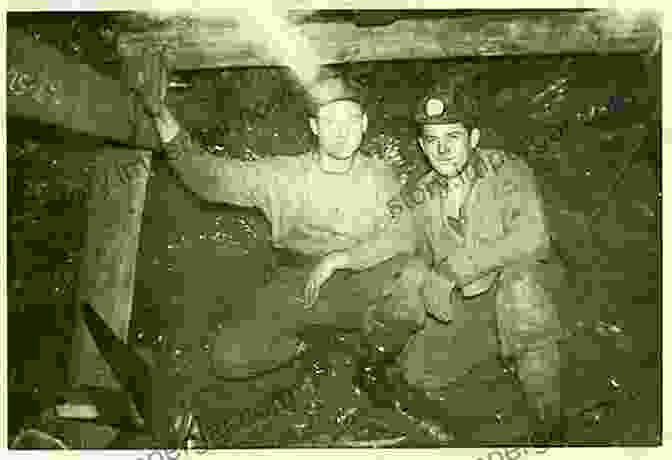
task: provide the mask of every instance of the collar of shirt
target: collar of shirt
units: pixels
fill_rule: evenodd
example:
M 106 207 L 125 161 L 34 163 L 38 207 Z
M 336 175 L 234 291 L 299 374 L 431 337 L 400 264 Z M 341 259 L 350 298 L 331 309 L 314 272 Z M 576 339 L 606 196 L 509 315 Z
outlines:
M 447 178 L 442 176 L 433 170 L 424 181 L 423 186 L 429 189 L 450 191 L 447 195 L 440 194 L 441 198 L 438 203 L 438 207 L 437 211 L 440 213 L 442 225 L 452 231 L 453 235 L 458 241 L 463 242 L 463 237 L 465 218 L 465 205 L 473 189 L 474 184 L 480 179 L 486 176 L 487 171 L 478 150 L 472 153 L 469 161 L 462 173 L 458 176 L 451 178 Z
M 311 150 L 309 153 L 313 166 L 322 173 L 333 176 L 342 176 L 346 175 L 351 174 L 359 169 L 361 165 L 363 160 L 361 152 L 358 150 L 353 153 L 352 160 L 350 166 L 346 171 L 340 172 L 336 172 L 325 170 L 322 165 L 319 151 L 315 150 Z

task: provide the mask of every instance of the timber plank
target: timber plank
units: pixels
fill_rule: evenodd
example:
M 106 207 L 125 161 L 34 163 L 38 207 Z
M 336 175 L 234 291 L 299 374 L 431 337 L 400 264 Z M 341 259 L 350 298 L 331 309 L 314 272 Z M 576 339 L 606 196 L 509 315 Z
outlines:
M 62 54 L 59 50 L 37 41 L 20 29 L 7 28 L 7 116 L 36 120 L 46 124 L 65 128 L 74 132 L 85 134 L 147 149 L 156 149 L 159 145 L 157 135 L 151 131 L 136 132 L 136 118 L 146 118 L 144 113 L 136 111 L 130 100 L 130 93 L 120 81 L 100 74 L 89 66 Z
M 660 29 L 652 15 L 625 16 L 611 10 L 559 12 L 550 9 L 548 13 L 474 14 L 458 17 L 445 17 L 437 19 L 402 19 L 387 25 L 375 27 L 359 27 L 353 22 L 306 22 L 295 25 L 296 30 L 303 35 L 317 54 L 322 65 L 351 62 L 409 59 L 440 59 L 475 56 L 492 56 L 538 54 L 625 53 L 649 52 L 660 38 Z M 203 19 L 194 18 L 148 32 L 127 32 L 120 35 L 120 48 L 145 46 L 149 43 L 158 43 L 172 50 L 172 66 L 178 70 L 206 68 L 279 65 L 278 61 L 269 55 L 263 44 L 263 29 L 256 34 L 242 33 L 231 17 Z

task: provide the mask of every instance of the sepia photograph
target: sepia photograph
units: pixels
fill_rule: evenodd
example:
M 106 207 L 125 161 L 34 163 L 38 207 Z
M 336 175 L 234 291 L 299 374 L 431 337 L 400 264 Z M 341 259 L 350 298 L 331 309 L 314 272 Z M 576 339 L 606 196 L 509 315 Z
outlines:
M 634 460 L 663 444 L 662 405 L 662 12 L 643 9 L 286 9 L 270 7 L 119 11 L 19 11 L 6 13 L 6 102 L 7 444 L 10 450 L 144 449 L 138 460 L 174 460 L 182 453 L 234 449 L 487 448 L 479 460 L 520 460 L 559 447 L 635 447 Z

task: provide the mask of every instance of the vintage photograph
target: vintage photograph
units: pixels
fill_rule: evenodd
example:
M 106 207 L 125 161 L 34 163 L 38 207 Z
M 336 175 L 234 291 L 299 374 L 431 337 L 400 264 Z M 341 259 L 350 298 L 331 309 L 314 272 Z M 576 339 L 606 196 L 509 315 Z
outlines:
M 648 10 L 576 9 L 512 10 L 300 10 L 223 8 L 219 10 L 60 12 L 11 12 L 7 14 L 7 438 L 10 449 L 152 449 L 148 457 L 175 460 L 183 450 L 262 448 L 384 448 L 489 447 L 488 459 L 514 460 L 561 446 L 660 446 L 662 442 L 662 46 L 661 13 Z

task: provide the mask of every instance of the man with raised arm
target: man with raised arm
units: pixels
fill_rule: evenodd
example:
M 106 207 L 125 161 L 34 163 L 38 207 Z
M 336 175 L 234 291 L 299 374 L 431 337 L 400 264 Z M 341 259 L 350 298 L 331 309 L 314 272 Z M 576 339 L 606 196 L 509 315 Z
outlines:
M 297 354 L 300 344 L 297 334 L 307 325 L 324 324 L 345 328 L 362 329 L 369 306 L 384 294 L 402 307 L 399 319 L 411 329 L 419 328 L 424 319 L 424 309 L 415 290 L 404 288 L 402 269 L 415 247 L 415 234 L 411 216 L 399 199 L 400 184 L 393 170 L 381 160 L 361 155 L 359 148 L 368 123 L 358 86 L 335 74 L 323 74 L 309 90 L 311 97 L 310 127 L 317 139 L 316 149 L 294 156 L 271 156 L 255 161 L 243 161 L 213 156 L 200 147 L 163 106 L 152 110 L 168 161 L 189 189 L 206 201 L 259 208 L 271 223 L 274 246 L 288 250 L 297 255 L 298 262 L 291 268 L 281 267 L 268 284 L 233 306 L 233 317 L 220 332 L 212 351 L 212 357 L 218 376 L 236 378 L 255 376 L 287 362 Z

